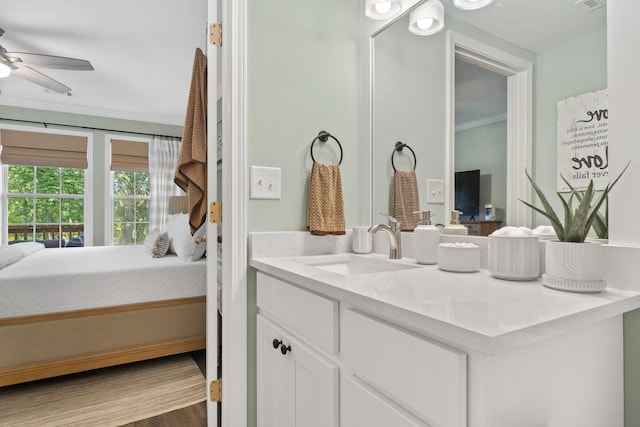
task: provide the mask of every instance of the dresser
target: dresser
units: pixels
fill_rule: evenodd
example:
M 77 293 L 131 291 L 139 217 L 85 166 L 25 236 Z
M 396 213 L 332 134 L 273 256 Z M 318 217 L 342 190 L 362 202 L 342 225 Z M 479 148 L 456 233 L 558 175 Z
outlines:
M 500 228 L 502 224 L 502 220 L 480 220 L 478 221 L 475 220 L 471 221 L 460 221 L 461 224 L 465 225 L 468 229 L 468 235 L 477 236 L 487 236 L 495 231 Z

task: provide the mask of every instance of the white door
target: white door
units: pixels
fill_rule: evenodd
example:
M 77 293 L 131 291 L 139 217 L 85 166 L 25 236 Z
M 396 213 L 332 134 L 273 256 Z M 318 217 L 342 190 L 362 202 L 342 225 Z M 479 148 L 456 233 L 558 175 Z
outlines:
M 222 274 L 219 267 L 218 258 L 222 256 L 218 251 L 218 236 L 222 234 L 220 226 L 211 222 L 211 216 L 207 214 L 207 259 L 206 338 L 207 342 L 206 359 L 207 409 L 207 423 L 209 427 L 219 427 L 219 403 L 212 401 L 210 384 L 220 378 L 218 366 L 220 361 L 218 351 L 219 334 L 218 315 L 219 300 L 218 295 L 218 279 Z M 219 22 L 219 6 L 220 0 L 208 0 L 208 22 L 209 28 L 206 29 L 207 45 L 207 88 L 208 92 L 207 127 L 207 164 L 208 206 L 214 201 L 220 201 L 222 194 L 219 192 L 222 162 L 218 162 L 219 155 L 218 142 L 218 115 L 219 83 L 218 63 L 221 57 L 221 47 L 212 44 L 209 39 L 209 29 L 211 24 Z
M 208 201 L 222 201 L 222 225 L 209 224 L 207 228 L 207 287 L 207 417 L 209 426 L 218 426 L 218 417 L 223 427 L 247 427 L 247 294 L 246 289 L 247 255 L 245 166 L 245 109 L 244 105 L 245 11 L 242 3 L 229 0 L 208 0 L 208 24 L 222 22 L 222 47 L 210 44 L 207 29 L 208 85 Z M 222 406 L 210 401 L 209 384 L 218 377 L 222 378 Z M 222 137 L 222 148 L 218 147 L 217 138 L 219 124 Z M 218 307 L 221 307 L 222 323 L 220 329 L 218 323 Z M 218 353 L 218 341 L 222 342 L 221 362 Z M 218 299 L 218 282 L 222 283 L 222 294 Z M 223 262 L 218 267 L 218 256 L 222 256 L 224 251 Z M 223 369 L 218 373 L 219 360 Z M 219 341 L 218 331 L 222 331 L 222 337 Z M 221 244 L 218 240 L 218 236 L 224 237 Z
M 257 318 L 257 385 L 258 427 L 338 427 L 338 395 L 339 367 L 287 333 L 259 314 Z

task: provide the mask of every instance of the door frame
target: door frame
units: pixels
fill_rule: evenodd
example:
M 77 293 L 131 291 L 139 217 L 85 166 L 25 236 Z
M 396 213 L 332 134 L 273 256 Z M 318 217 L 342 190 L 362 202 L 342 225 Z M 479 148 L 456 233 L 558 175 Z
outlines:
M 215 63 L 222 74 L 220 89 L 217 84 L 209 85 L 209 99 L 209 113 L 217 111 L 217 93 L 221 93 L 222 99 L 222 195 L 217 195 L 218 200 L 222 200 L 222 252 L 224 256 L 222 264 L 222 310 L 223 314 L 222 331 L 222 405 L 221 416 L 222 426 L 247 427 L 247 291 L 246 287 L 247 257 L 246 165 L 246 114 L 245 99 L 246 77 L 245 73 L 246 55 L 246 0 L 208 0 L 208 24 L 222 22 L 223 48 L 210 48 L 207 29 L 207 43 L 209 52 L 222 49 L 218 57 L 222 62 L 221 66 Z M 210 391 L 207 383 L 208 426 L 217 426 L 217 409 L 210 400 Z M 208 120 L 208 141 L 216 141 L 217 131 L 217 120 Z M 208 275 L 217 270 L 217 256 L 213 256 L 207 266 Z M 208 253 L 217 254 L 217 240 L 208 238 Z M 217 175 L 217 162 L 208 162 L 208 175 Z M 217 351 L 217 343 L 208 344 L 207 361 L 211 360 L 208 353 Z M 217 227 L 209 227 L 208 236 L 217 235 Z M 213 313 L 207 312 L 208 316 L 217 315 L 217 306 Z
M 472 63 L 507 77 L 507 185 L 505 225 L 532 226 L 532 211 L 517 200 L 531 200 L 531 188 L 524 172 L 532 170 L 533 84 L 533 63 L 456 32 L 448 30 L 447 36 L 446 81 L 446 111 L 445 212 L 449 212 L 453 209 L 455 161 L 455 59 L 459 56 Z

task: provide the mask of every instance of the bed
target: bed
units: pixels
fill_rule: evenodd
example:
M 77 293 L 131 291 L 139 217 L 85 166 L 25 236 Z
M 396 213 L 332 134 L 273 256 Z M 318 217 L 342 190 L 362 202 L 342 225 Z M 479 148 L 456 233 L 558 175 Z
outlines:
M 7 385 L 201 349 L 205 349 L 205 327 L 206 263 L 204 259 L 188 263 L 173 253 L 156 259 L 141 246 L 118 246 L 113 247 L 58 248 L 38 250 L 23 256 L 20 260 L 0 269 L 0 386 Z

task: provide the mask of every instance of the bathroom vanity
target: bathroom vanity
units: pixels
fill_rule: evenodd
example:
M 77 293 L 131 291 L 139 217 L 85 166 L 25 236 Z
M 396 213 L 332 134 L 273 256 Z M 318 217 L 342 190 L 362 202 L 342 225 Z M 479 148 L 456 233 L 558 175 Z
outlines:
M 259 426 L 396 426 L 499 427 L 528 426 L 623 426 L 623 354 L 622 313 L 640 307 L 640 293 L 609 288 L 601 294 L 573 294 L 544 288 L 539 281 L 517 282 L 493 279 L 486 270 L 464 274 L 441 271 L 435 266 L 419 266 L 411 259 L 389 260 L 386 254 L 355 255 L 348 252 L 349 236 L 313 239 L 306 233 L 255 233 L 251 235 L 251 266 L 257 269 L 257 385 Z

